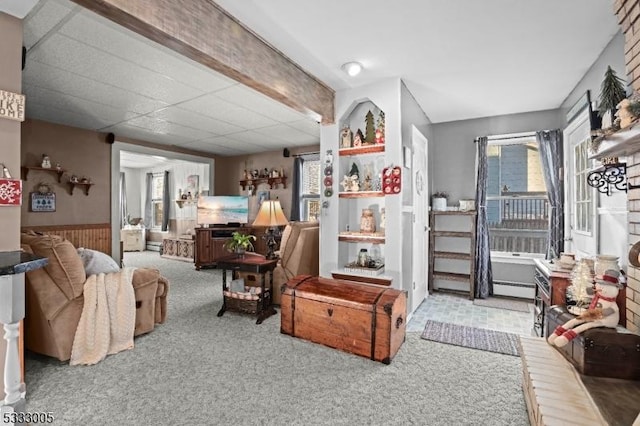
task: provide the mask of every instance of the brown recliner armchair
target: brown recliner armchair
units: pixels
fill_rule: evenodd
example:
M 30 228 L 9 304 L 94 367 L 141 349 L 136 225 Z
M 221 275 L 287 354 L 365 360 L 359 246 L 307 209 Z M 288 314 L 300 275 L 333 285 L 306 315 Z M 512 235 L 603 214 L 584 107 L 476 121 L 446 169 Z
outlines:
M 49 262 L 46 267 L 25 273 L 26 295 L 25 346 L 29 350 L 65 361 L 69 360 L 76 330 L 83 308 L 84 299 L 82 294 L 86 276 L 83 263 L 75 248 L 69 241 L 54 235 L 39 235 L 23 233 L 21 237 L 21 245 L 23 250 L 48 258 Z M 165 322 L 167 313 L 167 295 L 169 287 L 168 281 L 155 269 L 138 268 L 134 271 L 132 283 L 134 288 L 136 304 L 135 336 L 152 331 L 156 324 Z
M 282 236 L 279 253 L 280 258 L 274 272 L 273 294 L 272 298 L 274 304 L 280 305 L 282 285 L 294 276 L 302 274 L 316 276 L 319 274 L 319 222 L 292 222 L 286 226 Z

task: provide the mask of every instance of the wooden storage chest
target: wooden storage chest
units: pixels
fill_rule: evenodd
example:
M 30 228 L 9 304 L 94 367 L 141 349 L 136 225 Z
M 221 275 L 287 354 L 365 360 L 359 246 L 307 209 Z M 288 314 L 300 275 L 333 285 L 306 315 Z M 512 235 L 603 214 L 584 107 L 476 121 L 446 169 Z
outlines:
M 566 359 L 570 361 L 579 372 L 587 376 L 592 376 L 633 380 L 640 380 L 640 335 L 631 332 L 619 326 L 618 329 L 603 327 L 590 329 L 583 332 L 565 346 L 557 349 Z M 556 327 L 576 317 L 569 313 L 564 306 L 551 306 L 548 311 L 547 336 L 553 333 Z
M 281 287 L 281 332 L 289 335 L 321 344 L 388 364 L 396 354 L 405 339 L 406 319 L 406 292 L 368 284 L 303 275 L 292 278 Z

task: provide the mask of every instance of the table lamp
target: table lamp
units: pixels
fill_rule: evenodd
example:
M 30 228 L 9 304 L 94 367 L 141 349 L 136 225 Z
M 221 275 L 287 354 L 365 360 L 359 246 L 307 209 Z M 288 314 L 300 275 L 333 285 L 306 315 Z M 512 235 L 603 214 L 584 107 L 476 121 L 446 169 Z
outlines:
M 264 200 L 261 205 L 253 225 L 257 227 L 269 227 L 266 236 L 268 250 L 266 256 L 267 259 L 276 259 L 277 257 L 274 252 L 274 250 L 277 244 L 275 240 L 275 227 L 287 225 L 288 221 L 285 216 L 279 201 L 277 200 Z

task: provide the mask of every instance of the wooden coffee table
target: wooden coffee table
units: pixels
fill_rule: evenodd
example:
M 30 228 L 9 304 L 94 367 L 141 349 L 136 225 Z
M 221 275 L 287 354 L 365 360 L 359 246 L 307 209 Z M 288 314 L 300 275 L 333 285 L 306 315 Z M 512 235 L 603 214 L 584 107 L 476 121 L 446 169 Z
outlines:
M 258 316 L 256 324 L 260 324 L 268 317 L 277 313 L 272 304 L 272 295 L 273 271 L 277 264 L 277 259 L 270 260 L 261 255 L 253 253 L 246 253 L 243 255 L 232 255 L 217 259 L 217 268 L 222 269 L 223 277 L 223 304 L 217 315 L 219 317 L 223 315 L 225 311 L 231 310 L 245 313 L 254 309 L 249 310 L 242 307 L 248 304 L 255 303 L 255 314 Z M 229 290 L 227 282 L 227 270 L 244 272 L 254 273 L 260 276 L 260 284 L 261 292 L 257 301 L 239 300 L 224 295 L 224 292 Z M 265 283 L 265 274 L 269 273 L 270 277 L 268 289 Z

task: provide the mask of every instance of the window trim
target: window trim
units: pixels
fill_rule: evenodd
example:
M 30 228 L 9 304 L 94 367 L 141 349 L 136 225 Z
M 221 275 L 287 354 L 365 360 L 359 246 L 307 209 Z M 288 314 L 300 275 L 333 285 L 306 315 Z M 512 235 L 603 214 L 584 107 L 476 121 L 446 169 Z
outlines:
M 535 132 L 522 132 L 509 134 L 488 136 L 487 150 L 491 146 L 524 145 L 534 143 L 539 147 L 539 143 Z M 491 256 L 496 258 L 496 260 L 508 263 L 517 263 L 508 261 L 507 259 L 518 259 L 526 261 L 533 261 L 533 259 L 545 259 L 545 254 L 541 253 L 511 252 L 494 250 L 490 248 Z M 504 196 L 500 195 L 496 196 L 492 196 L 486 195 L 486 201 L 498 201 L 512 199 L 526 199 L 531 197 Z M 546 198 L 548 202 L 548 192 Z

